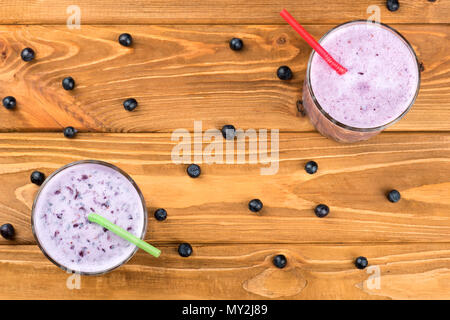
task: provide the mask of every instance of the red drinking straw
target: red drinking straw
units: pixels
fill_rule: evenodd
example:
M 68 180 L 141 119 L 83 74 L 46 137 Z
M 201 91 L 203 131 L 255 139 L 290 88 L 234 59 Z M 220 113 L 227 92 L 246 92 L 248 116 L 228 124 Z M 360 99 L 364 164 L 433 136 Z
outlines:
M 331 56 L 303 27 L 284 9 L 279 13 L 300 35 L 328 64 L 339 74 L 342 75 L 346 73 L 347 69 L 334 60 Z

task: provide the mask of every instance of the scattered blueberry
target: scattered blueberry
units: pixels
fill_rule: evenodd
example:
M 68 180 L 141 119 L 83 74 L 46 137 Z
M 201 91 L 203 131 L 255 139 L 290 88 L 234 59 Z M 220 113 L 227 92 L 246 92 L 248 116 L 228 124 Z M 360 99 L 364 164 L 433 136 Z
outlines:
M 4 107 L 7 109 L 11 109 L 15 108 L 16 104 L 16 99 L 12 96 L 8 96 L 4 98 L 3 98 L 2 102 Z
M 306 116 L 306 110 L 304 109 L 303 102 L 302 100 L 297 100 L 296 104 L 298 112 L 299 112 L 302 117 Z
M 167 211 L 165 209 L 161 208 L 157 209 L 154 213 L 154 216 L 156 220 L 161 221 L 165 220 L 167 217 Z
M 138 102 L 134 98 L 130 98 L 126 100 L 123 103 L 124 108 L 128 111 L 132 111 L 138 106 Z
M 65 90 L 73 90 L 75 86 L 75 82 L 73 78 L 71 77 L 67 77 L 62 80 L 62 85 Z
M 234 126 L 232 125 L 224 125 L 221 131 L 224 138 L 228 140 L 233 140 L 236 134 L 236 130 Z
M 192 254 L 193 250 L 190 244 L 186 243 L 183 243 L 179 245 L 178 250 L 179 255 L 183 257 L 188 257 Z
M 124 46 L 128 47 L 132 45 L 132 42 L 133 40 L 131 35 L 127 33 L 124 33 L 119 36 L 118 40 L 121 45 Z
M 0 228 L 0 232 L 2 237 L 6 239 L 11 239 L 14 237 L 15 233 L 14 227 L 11 224 L 7 223 L 8 224 L 3 224 Z
M 420 62 L 419 66 L 419 70 L 420 72 L 424 72 L 425 70 L 425 68 L 423 62 Z
M 310 161 L 306 163 L 305 167 L 305 171 L 309 174 L 313 174 L 317 172 L 318 168 L 318 164 L 314 161 Z
M 400 5 L 399 6 L 399 1 L 397 0 L 387 0 L 387 7 L 389 11 L 393 12 L 398 10 Z
M 398 202 L 401 198 L 400 192 L 396 190 L 392 190 L 388 193 L 387 197 L 389 201 L 394 203 Z
M 291 70 L 288 66 L 282 66 L 278 68 L 277 73 L 278 78 L 282 80 L 291 80 L 293 76 L 293 74 Z
M 196 178 L 200 176 L 201 172 L 201 170 L 199 166 L 195 164 L 190 164 L 187 169 L 187 171 L 188 175 L 192 178 Z
M 22 60 L 28 62 L 34 59 L 35 57 L 35 53 L 33 49 L 29 48 L 26 48 L 22 50 L 21 55 Z
M 365 269 L 368 265 L 368 261 L 366 257 L 361 256 L 357 258 L 356 258 L 355 262 L 355 266 L 359 269 Z
M 76 133 L 77 135 L 77 130 L 74 128 L 70 126 L 63 129 L 65 130 L 63 132 L 65 137 L 67 138 L 71 138 L 75 137 Z
M 273 258 L 273 264 L 278 268 L 284 268 L 286 266 L 287 262 L 287 260 L 285 256 L 283 255 L 278 255 Z
M 43 173 L 39 171 L 33 171 L 31 174 L 30 179 L 32 183 L 40 186 L 45 181 L 45 177 L 44 173 Z
M 254 212 L 258 212 L 262 210 L 263 206 L 263 203 L 258 199 L 253 199 L 248 203 L 248 207 L 250 211 Z
M 229 43 L 230 48 L 235 51 L 241 51 L 244 45 L 242 40 L 238 38 L 232 38 Z
M 323 204 L 320 204 L 316 206 L 315 210 L 314 210 L 317 217 L 321 218 L 325 217 L 329 214 L 329 210 L 330 211 L 328 206 Z

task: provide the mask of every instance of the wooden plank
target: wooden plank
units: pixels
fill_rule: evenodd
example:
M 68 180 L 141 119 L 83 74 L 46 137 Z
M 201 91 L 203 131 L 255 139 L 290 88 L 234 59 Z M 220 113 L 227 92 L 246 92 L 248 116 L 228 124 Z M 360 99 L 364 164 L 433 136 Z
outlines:
M 18 108 L 12 111 L 0 107 L 0 131 L 59 131 L 70 125 L 84 131 L 119 132 L 169 132 L 178 128 L 193 129 L 193 120 L 202 120 L 205 127 L 219 127 L 230 122 L 240 128 L 278 128 L 285 131 L 309 131 L 314 130 L 307 118 L 300 117 L 297 107 L 310 49 L 288 26 L 85 26 L 80 30 L 69 30 L 61 26 L 2 26 L 0 30 L 0 98 L 11 94 L 18 99 Z M 449 96 L 450 78 L 450 25 L 395 25 L 410 40 L 424 65 L 421 90 L 418 100 L 406 118 L 389 129 L 396 131 L 450 131 L 450 100 Z M 279 65 L 290 65 L 295 75 L 292 81 L 281 81 L 275 76 Z M 37 61 L 25 63 L 19 59 L 21 49 L 26 46 L 34 47 L 37 53 Z M 135 45 L 133 49 L 120 46 L 116 40 L 121 32 L 129 32 L 135 37 Z M 244 38 L 245 51 L 236 53 L 229 49 L 228 42 L 234 36 Z M 69 75 L 75 78 L 78 86 L 72 93 L 62 89 L 61 80 Z M 139 101 L 139 107 L 132 113 L 125 112 L 122 101 L 133 96 Z M 332 26 L 307 26 L 317 38 Z
M 375 244 L 353 245 L 276 245 L 272 244 L 254 245 L 193 245 L 194 254 L 188 258 L 182 258 L 177 254 L 175 245 L 162 246 L 162 256 L 157 259 L 140 252 L 127 264 L 108 274 L 96 277 L 82 276 L 79 283 L 81 288 L 69 290 L 66 285 L 70 276 L 49 262 L 36 246 L 0 246 L 0 270 L 3 280 L 0 292 L 0 299 L 209 299 L 450 299 L 450 254 L 449 243 L 441 244 L 406 244 L 385 245 Z M 353 260 L 360 255 L 367 256 L 371 270 L 361 270 L 354 268 Z M 283 270 L 273 266 L 272 259 L 276 254 L 284 254 L 289 262 Z M 378 285 L 374 279 L 378 275 Z
M 37 187 L 29 182 L 29 174 L 36 169 L 48 174 L 66 163 L 82 159 L 99 159 L 118 165 L 132 176 L 141 188 L 149 209 L 149 225 L 147 239 L 157 242 L 237 243 L 324 243 L 373 241 L 382 242 L 450 242 L 450 134 L 384 133 L 366 142 L 348 145 L 335 143 L 314 133 L 281 133 L 279 141 L 279 171 L 273 175 L 261 175 L 261 168 L 267 168 L 268 164 L 202 164 L 202 176 L 197 179 L 188 178 L 185 165 L 173 164 L 170 153 L 177 143 L 167 134 L 82 134 L 71 140 L 55 133 L 11 133 L 0 135 L 0 221 L 13 223 L 17 230 L 16 244 L 34 244 L 30 226 L 30 210 Z M 321 202 L 330 206 L 331 214 L 321 220 L 314 215 L 313 208 Z M 264 208 L 260 215 L 251 213 L 247 207 L 248 201 L 254 198 L 262 199 Z M 158 223 L 152 216 L 153 211 L 160 207 L 168 209 L 168 220 Z M 385 193 L 394 188 L 401 192 L 402 200 L 394 205 L 387 200 Z M 319 163 L 319 171 L 311 176 L 304 171 L 304 164 L 312 159 Z M 254 151 L 260 160 L 263 152 Z M 0 243 L 8 243 L 2 238 Z M 248 163 L 248 144 L 246 159 Z
M 9 1 L 1 1 L 0 12 L 0 24 L 66 24 L 67 20 L 73 11 L 67 12 L 69 6 L 76 5 L 80 8 L 81 24 L 195 24 L 199 23 L 212 24 L 283 24 L 279 14 L 282 8 L 286 8 L 303 23 L 339 23 L 350 20 L 369 18 L 372 13 L 367 13 L 369 6 L 379 6 L 382 21 L 400 23 L 449 23 L 450 5 L 448 1 L 440 0 L 433 2 L 422 0 L 411 0 L 401 2 L 400 9 L 396 12 L 389 12 L 386 7 L 386 0 L 362 0 L 358 1 L 346 0 L 337 1 L 331 0 L 321 0 L 319 4 L 315 1 L 282 0 L 276 2 L 265 0 L 193 0 L 189 1 L 173 0 L 169 1 L 161 0 L 124 0 L 120 2 L 109 0 L 100 0 L 96 1 L 82 0 L 75 1 L 67 0 L 18 0 L 13 2 Z

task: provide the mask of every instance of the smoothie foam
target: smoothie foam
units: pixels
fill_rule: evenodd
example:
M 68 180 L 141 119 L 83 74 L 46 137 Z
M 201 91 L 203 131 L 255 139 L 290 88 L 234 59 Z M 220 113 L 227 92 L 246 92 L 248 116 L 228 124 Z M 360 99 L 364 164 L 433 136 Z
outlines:
M 108 219 L 136 236 L 140 238 L 146 225 L 145 209 L 138 192 L 132 183 L 120 172 L 108 166 L 96 163 L 80 163 L 68 167 L 57 173 L 47 182 L 43 186 L 35 203 L 33 214 L 33 226 L 35 235 L 39 242 L 41 247 L 49 257 L 65 268 L 73 271 L 89 273 L 101 273 L 119 265 L 128 259 L 133 253 L 136 247 L 109 231 L 94 223 L 89 222 L 87 218 L 89 213 L 94 212 Z
M 332 31 L 323 38 L 320 43 L 337 61 L 348 69 L 347 73 L 342 76 L 337 74 L 319 55 L 314 54 L 310 70 L 310 80 L 313 93 L 323 110 L 336 120 L 345 125 L 356 128 L 372 128 L 382 126 L 389 123 L 399 117 L 409 106 L 415 97 L 418 84 L 418 68 L 415 56 L 409 49 L 406 43 L 395 33 L 374 23 L 359 23 L 345 25 Z

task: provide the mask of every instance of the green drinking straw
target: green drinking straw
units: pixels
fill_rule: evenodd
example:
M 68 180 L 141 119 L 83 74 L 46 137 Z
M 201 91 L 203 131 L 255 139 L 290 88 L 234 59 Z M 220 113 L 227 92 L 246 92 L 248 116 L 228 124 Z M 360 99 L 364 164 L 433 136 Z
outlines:
M 155 257 L 159 257 L 161 252 L 160 250 L 156 248 L 144 241 L 116 225 L 107 219 L 99 215 L 91 212 L 88 216 L 88 220 L 98 224 L 114 233 L 120 237 L 135 245 L 141 249 L 147 252 Z

